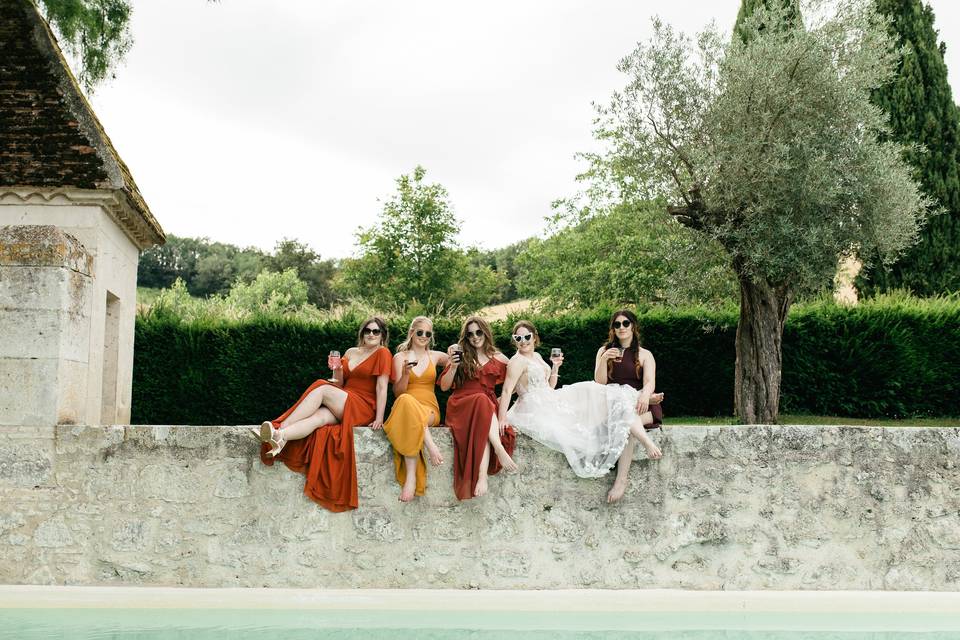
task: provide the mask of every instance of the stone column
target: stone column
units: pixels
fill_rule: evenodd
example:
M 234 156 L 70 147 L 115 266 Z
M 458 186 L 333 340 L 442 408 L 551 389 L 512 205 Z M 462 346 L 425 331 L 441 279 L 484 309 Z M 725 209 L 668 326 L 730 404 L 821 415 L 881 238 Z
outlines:
M 87 400 L 90 362 L 91 302 L 93 258 L 77 239 L 54 226 L 42 225 L 0 226 L 0 372 L 0 428 L 19 426 L 44 427 L 59 424 L 91 424 Z

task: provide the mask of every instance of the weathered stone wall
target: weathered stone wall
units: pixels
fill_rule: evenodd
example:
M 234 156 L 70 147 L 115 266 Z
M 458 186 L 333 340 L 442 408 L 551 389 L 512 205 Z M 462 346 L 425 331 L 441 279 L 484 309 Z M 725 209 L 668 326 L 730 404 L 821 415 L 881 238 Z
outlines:
M 83 404 L 78 416 L 61 420 L 85 424 L 129 423 L 132 394 L 133 347 L 136 307 L 136 282 L 139 254 L 137 246 L 114 222 L 104 206 L 91 202 L 80 204 L 64 195 L 50 196 L 50 200 L 33 193 L 23 201 L 17 195 L 0 196 L 0 226 L 8 225 L 8 229 L 26 228 L 43 229 L 52 228 L 78 242 L 89 256 L 86 309 L 82 332 L 71 342 L 74 353 L 70 361 L 84 361 L 79 373 L 84 385 Z M 107 302 L 109 295 L 117 298 L 116 344 L 109 344 Z M 28 282 L 0 282 L 0 289 L 8 288 L 21 297 L 31 290 Z M 104 356 L 112 352 L 115 356 L 109 359 L 109 369 L 104 376 Z M 104 398 L 104 381 L 109 381 L 108 400 Z M 20 310 L 12 307 L 11 314 Z
M 283 468 L 260 465 L 253 437 L 241 427 L 75 427 L 0 429 L 0 583 L 333 587 L 801 589 L 960 590 L 960 429 L 821 427 L 675 427 L 658 436 L 666 457 L 660 462 L 637 461 L 625 500 L 612 506 L 602 502 L 610 480 L 577 480 L 560 456 L 521 436 L 517 456 L 522 473 L 493 477 L 489 496 L 458 504 L 452 494 L 450 465 L 431 475 L 427 495 L 407 505 L 398 502 L 389 447 L 382 433 L 356 429 L 361 508 L 354 512 L 331 514 L 302 497 L 303 478 Z M 448 432 L 439 429 L 434 436 L 448 461 L 452 456 Z
M 77 239 L 52 226 L 38 225 L 0 226 L 0 428 L 13 425 L 49 425 L 82 422 L 87 418 L 87 404 L 93 258 Z

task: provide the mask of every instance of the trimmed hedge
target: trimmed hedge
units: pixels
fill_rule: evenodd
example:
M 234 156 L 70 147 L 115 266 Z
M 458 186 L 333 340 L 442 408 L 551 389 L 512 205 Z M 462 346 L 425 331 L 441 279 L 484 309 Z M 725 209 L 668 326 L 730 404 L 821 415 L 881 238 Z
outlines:
M 960 416 L 960 298 L 917 299 L 884 297 L 851 307 L 822 303 L 794 307 L 785 327 L 781 411 L 859 417 Z M 313 324 L 292 318 L 241 322 L 217 321 L 186 323 L 174 318 L 148 315 L 137 319 L 133 392 L 133 422 L 141 424 L 254 424 L 283 412 L 315 378 L 329 376 L 325 359 L 330 348 L 344 351 L 356 341 L 357 320 Z M 737 310 L 654 309 L 639 314 L 644 344 L 657 357 L 657 389 L 666 393 L 666 415 L 732 415 Z M 545 358 L 553 346 L 563 347 L 565 355 L 561 383 L 592 379 L 594 354 L 607 335 L 608 310 L 532 318 L 541 333 Z M 439 349 L 454 341 L 459 328 L 458 321 L 438 319 L 434 328 Z M 512 354 L 509 333 L 513 321 L 493 322 L 500 349 Z M 391 348 L 405 335 L 408 320 L 390 322 Z

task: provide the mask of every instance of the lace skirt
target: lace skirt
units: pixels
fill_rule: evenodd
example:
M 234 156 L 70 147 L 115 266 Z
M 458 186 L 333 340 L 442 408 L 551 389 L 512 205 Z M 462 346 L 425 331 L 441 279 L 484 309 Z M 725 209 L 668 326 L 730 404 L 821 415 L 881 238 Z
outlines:
M 564 454 L 576 475 L 587 478 L 602 477 L 615 465 L 628 440 L 630 426 L 638 418 L 635 410 L 638 392 L 627 385 L 603 385 L 589 381 L 565 386 L 555 390 L 548 387 L 536 387 L 523 394 L 508 413 L 509 424 L 543 445 Z

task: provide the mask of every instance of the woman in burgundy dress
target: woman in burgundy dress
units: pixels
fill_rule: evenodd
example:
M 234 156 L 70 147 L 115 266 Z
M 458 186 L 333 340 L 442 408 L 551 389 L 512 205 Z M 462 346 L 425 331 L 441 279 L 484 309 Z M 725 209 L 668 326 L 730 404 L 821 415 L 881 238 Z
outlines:
M 503 468 L 512 472 L 518 469 L 511 457 L 515 444 L 515 431 L 509 427 L 503 429 L 497 420 L 497 399 L 494 387 L 504 381 L 508 360 L 495 346 L 489 324 L 480 317 L 470 317 L 463 323 L 457 344 L 449 347 L 450 361 L 437 382 L 443 390 L 455 389 L 447 402 L 445 423 L 450 429 L 454 442 L 454 490 L 459 501 L 483 495 L 488 491 L 488 475 L 496 474 Z
M 295 404 L 277 419 L 262 423 L 260 430 L 262 463 L 269 465 L 280 459 L 289 469 L 306 474 L 304 493 L 310 498 L 331 511 L 337 512 L 356 508 L 358 503 L 353 433 L 353 426 L 368 425 L 374 429 L 382 428 L 392 361 L 392 356 L 386 345 L 388 338 L 386 323 L 378 317 L 370 317 L 359 329 L 357 346 L 347 350 L 342 359 L 333 358 L 329 363 L 337 381 L 317 380 L 306 390 Z
M 633 312 L 625 309 L 615 312 L 611 318 L 608 339 L 597 352 L 594 379 L 601 384 L 615 384 L 626 385 L 638 390 L 636 411 L 637 419 L 631 430 L 631 436 L 617 463 L 617 475 L 613 486 L 608 494 L 607 501 L 612 503 L 622 499 L 627 486 L 629 471 L 633 456 L 635 438 L 643 445 L 650 459 L 659 459 L 662 455 L 661 450 L 646 433 L 646 430 L 659 428 L 662 424 L 663 413 L 660 404 L 664 394 L 655 394 L 656 363 L 651 352 L 642 348 L 637 317 Z

